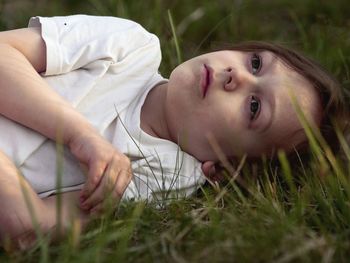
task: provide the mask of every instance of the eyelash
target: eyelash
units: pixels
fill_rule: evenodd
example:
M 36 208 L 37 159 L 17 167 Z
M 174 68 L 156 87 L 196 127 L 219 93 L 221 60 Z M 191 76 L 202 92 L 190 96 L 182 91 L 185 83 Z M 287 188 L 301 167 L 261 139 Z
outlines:
M 251 121 L 255 120 L 258 116 L 260 112 L 261 108 L 261 103 L 259 99 L 255 96 L 251 96 L 250 103 L 250 108 L 249 106 L 250 112 L 250 119 Z M 251 61 L 252 74 L 255 75 L 259 73 L 261 69 L 263 64 L 262 59 L 260 55 L 256 53 L 252 53 L 251 58 L 250 57 Z
M 261 69 L 263 64 L 261 56 L 255 53 L 253 53 L 251 57 L 251 62 L 252 74 L 255 75 L 260 72 Z M 258 63 L 258 65 L 253 65 L 256 63 Z M 257 67 L 257 68 L 254 67 L 258 66 Z
M 250 105 L 250 119 L 251 121 L 256 119 L 260 112 L 261 107 L 261 103 L 259 99 L 254 96 L 251 96 Z M 252 108 L 253 105 L 255 105 L 254 108 L 256 105 L 257 102 L 257 108 L 255 109 Z M 254 111 L 256 112 L 253 112 Z

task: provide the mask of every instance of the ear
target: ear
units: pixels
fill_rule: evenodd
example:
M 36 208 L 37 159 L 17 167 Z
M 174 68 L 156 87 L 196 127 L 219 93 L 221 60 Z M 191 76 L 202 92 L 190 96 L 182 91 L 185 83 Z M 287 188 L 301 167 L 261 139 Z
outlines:
M 222 172 L 223 170 L 223 168 L 219 165 L 216 163 L 212 161 L 205 161 L 204 163 L 203 161 L 201 168 L 204 174 L 209 181 L 210 182 L 215 182 L 219 183 L 226 179 Z
M 215 166 L 215 162 L 211 161 L 206 161 L 202 163 L 201 168 L 205 176 L 210 179 L 211 175 L 215 175 L 216 171 Z

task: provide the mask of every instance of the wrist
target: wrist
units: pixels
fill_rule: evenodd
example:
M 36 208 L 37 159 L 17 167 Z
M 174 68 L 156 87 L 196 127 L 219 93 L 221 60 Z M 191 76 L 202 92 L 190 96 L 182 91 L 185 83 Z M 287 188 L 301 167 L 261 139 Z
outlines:
M 84 124 L 75 125 L 78 126 L 75 128 L 71 127 L 67 129 L 69 131 L 64 134 L 63 135 L 62 142 L 70 148 L 75 145 L 81 141 L 98 136 L 99 136 L 98 132 L 88 123 Z M 59 131 L 58 133 L 58 139 L 59 137 Z
M 67 141 L 65 141 L 65 145 L 67 145 L 67 146 L 74 155 L 78 154 L 81 150 L 87 147 L 90 147 L 92 142 L 98 141 L 102 138 L 101 137 L 99 133 L 91 126 L 90 126 L 75 132 L 72 132 L 70 136 L 68 138 L 67 136 Z

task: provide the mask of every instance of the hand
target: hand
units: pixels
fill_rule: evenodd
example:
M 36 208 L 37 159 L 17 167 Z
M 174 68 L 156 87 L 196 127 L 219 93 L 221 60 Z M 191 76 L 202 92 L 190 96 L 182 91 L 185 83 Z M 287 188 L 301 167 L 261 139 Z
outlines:
M 125 190 L 131 180 L 132 176 L 130 161 L 125 155 L 121 153 L 106 140 L 96 133 L 90 132 L 89 134 L 85 134 L 70 141 L 69 145 L 68 145 L 72 153 L 87 170 L 87 179 L 80 194 L 80 204 L 82 209 L 97 214 L 101 213 L 105 207 L 107 201 L 113 202 L 118 202 Z
M 225 178 L 223 172 L 224 168 L 219 164 L 212 161 L 206 161 L 202 163 L 201 167 L 202 171 L 207 178 L 211 184 L 219 183 L 223 181 L 224 181 Z

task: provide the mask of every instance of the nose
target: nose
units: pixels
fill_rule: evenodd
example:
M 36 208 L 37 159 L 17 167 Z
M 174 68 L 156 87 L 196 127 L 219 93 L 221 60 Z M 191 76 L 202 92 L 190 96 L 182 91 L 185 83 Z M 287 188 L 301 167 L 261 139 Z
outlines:
M 247 71 L 243 69 L 237 69 L 229 68 L 225 70 L 224 85 L 224 89 L 228 91 L 232 91 L 242 86 L 246 86 L 251 84 L 253 83 L 253 79 L 250 73 Z

